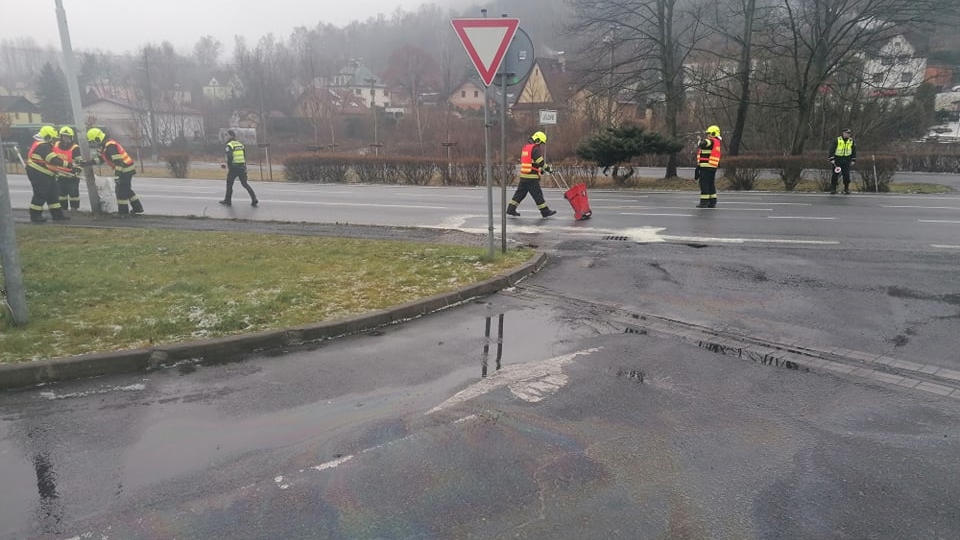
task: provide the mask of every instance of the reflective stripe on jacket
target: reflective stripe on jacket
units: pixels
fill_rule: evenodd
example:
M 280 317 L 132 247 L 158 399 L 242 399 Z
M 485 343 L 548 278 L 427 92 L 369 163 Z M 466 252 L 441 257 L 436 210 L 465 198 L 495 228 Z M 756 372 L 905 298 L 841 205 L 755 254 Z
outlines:
M 133 159 L 128 155 L 121 145 L 114 140 L 111 139 L 105 142 L 100 154 L 102 161 L 107 163 L 118 172 L 126 172 L 135 171 L 135 167 Z M 111 151 L 111 146 L 114 149 Z
M 520 178 L 525 179 L 540 179 L 540 169 L 543 165 L 543 158 L 539 151 L 537 143 L 528 143 L 523 148 L 521 152 L 520 169 Z
M 245 149 L 243 144 L 236 140 L 226 142 L 228 158 L 228 164 L 235 165 L 245 165 Z
M 75 157 L 79 151 L 79 145 L 73 143 L 68 149 L 63 149 L 59 143 L 53 145 L 53 150 L 63 162 L 63 164 L 49 167 L 59 176 L 64 177 L 73 177 L 77 176 L 73 172 L 73 164 L 75 160 Z
M 718 137 L 710 137 L 711 146 L 707 148 L 701 148 L 698 157 L 698 164 L 701 168 L 705 167 L 710 168 L 717 168 L 719 164 L 721 156 L 721 139 Z
M 55 172 L 51 168 L 53 165 L 53 160 L 58 159 L 57 155 L 53 150 L 53 144 L 43 141 L 35 141 L 31 146 L 28 152 L 27 161 L 27 166 L 32 168 L 48 176 L 55 176 Z
M 852 155 L 853 149 L 853 139 L 851 138 L 844 140 L 843 137 L 838 137 L 834 154 L 835 157 L 848 157 Z

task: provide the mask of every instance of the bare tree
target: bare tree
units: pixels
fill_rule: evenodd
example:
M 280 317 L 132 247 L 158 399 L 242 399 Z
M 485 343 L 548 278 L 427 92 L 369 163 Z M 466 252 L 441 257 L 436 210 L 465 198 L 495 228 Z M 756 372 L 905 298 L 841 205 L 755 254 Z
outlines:
M 208 34 L 199 38 L 197 42 L 194 46 L 193 53 L 194 57 L 199 65 L 203 68 L 210 70 L 216 67 L 219 58 L 223 51 L 223 46 L 221 42 Z
M 680 10 L 681 0 L 571 0 L 576 12 L 577 22 L 572 27 L 572 31 L 595 37 L 583 47 L 583 58 L 578 63 L 585 74 L 584 83 L 621 93 L 623 88 L 629 89 L 641 100 L 659 101 L 663 107 L 663 128 L 668 136 L 674 138 L 678 137 L 678 118 L 683 109 L 685 88 L 683 66 L 691 51 L 702 37 L 703 28 L 700 19 Z M 677 154 L 670 154 L 666 170 L 666 177 L 675 177 L 677 173 Z M 604 60 L 611 42 L 604 42 L 601 36 L 609 35 L 616 46 L 616 52 L 608 63 Z
M 421 156 L 424 153 L 423 125 L 421 118 L 421 95 L 424 90 L 435 87 L 439 78 L 439 67 L 434 58 L 418 47 L 407 45 L 393 52 L 388 63 L 388 68 L 384 76 L 388 84 L 395 84 L 402 88 L 410 100 L 414 113 Z
M 895 35 L 911 29 L 928 28 L 938 18 L 957 11 L 958 7 L 956 0 L 781 0 L 772 15 L 762 48 L 766 63 L 763 73 L 768 84 L 782 86 L 788 93 L 789 101 L 783 104 L 793 111 L 794 118 L 789 146 L 790 154 L 802 154 L 810 134 L 810 126 L 820 89 L 851 64 L 864 52 L 875 48 Z

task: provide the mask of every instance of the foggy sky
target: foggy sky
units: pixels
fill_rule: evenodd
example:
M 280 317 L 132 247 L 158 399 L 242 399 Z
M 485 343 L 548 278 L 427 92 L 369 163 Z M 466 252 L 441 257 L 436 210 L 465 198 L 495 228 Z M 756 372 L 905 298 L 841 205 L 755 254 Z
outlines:
M 158 2 L 135 0 L 62 0 L 67 17 L 72 45 L 76 49 L 97 49 L 114 53 L 133 52 L 144 44 L 170 41 L 180 53 L 189 53 L 200 36 L 211 35 L 221 41 L 227 54 L 233 49 L 235 35 L 245 36 L 248 45 L 253 46 L 263 36 L 271 32 L 279 38 L 286 40 L 295 26 L 315 27 L 318 21 L 342 27 L 355 20 L 363 21 L 380 13 L 389 18 L 398 7 L 410 13 L 423 4 L 433 4 L 446 9 L 457 1 L 445 0 L 237 0 L 231 2 L 207 0 L 162 0 Z M 32 35 L 39 45 L 60 48 L 55 0 L 0 0 L 0 41 Z

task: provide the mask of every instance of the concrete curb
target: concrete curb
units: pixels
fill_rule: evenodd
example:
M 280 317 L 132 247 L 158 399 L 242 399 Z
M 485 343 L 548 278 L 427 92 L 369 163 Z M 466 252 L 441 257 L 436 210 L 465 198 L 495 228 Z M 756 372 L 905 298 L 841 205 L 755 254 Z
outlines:
M 155 369 L 186 361 L 199 364 L 215 364 L 241 360 L 246 356 L 300 346 L 366 331 L 422 316 L 455 306 L 475 298 L 492 294 L 513 286 L 527 276 L 537 272 L 546 264 L 547 256 L 541 251 L 523 265 L 505 274 L 454 291 L 420 299 L 393 307 L 345 319 L 323 322 L 291 328 L 156 346 L 149 348 L 81 355 L 77 356 L 0 365 L 0 390 L 82 378 L 126 373 Z

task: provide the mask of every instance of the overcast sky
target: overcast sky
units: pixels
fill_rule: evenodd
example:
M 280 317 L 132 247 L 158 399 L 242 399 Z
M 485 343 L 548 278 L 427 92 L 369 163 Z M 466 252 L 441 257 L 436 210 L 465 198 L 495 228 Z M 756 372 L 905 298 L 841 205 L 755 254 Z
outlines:
M 79 49 L 99 49 L 116 53 L 132 51 L 145 44 L 169 41 L 181 52 L 190 52 L 200 36 L 211 35 L 223 42 L 225 52 L 232 51 L 235 35 L 245 36 L 249 45 L 255 45 L 259 38 L 271 32 L 286 40 L 295 26 L 313 27 L 320 21 L 342 27 L 355 20 L 362 21 L 381 13 L 388 17 L 399 7 L 408 12 L 415 11 L 422 4 L 434 4 L 444 8 L 457 2 L 449 0 L 241 0 L 225 1 L 203 0 L 161 0 L 153 2 L 138 0 L 62 0 L 67 17 L 73 47 Z M 59 49 L 59 36 L 55 0 L 0 0 L 0 40 L 32 35 L 39 45 L 52 45 Z

